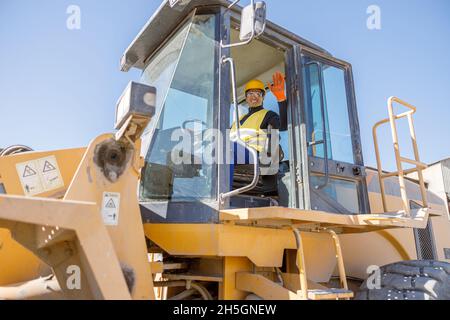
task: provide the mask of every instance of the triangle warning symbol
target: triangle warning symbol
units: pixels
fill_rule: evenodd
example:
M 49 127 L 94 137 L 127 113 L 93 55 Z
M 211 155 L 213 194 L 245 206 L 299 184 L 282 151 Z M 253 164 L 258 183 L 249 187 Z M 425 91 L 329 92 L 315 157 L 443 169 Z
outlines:
M 36 175 L 37 174 L 36 171 L 34 171 L 31 167 L 27 165 L 24 170 L 23 175 L 24 178 Z
M 46 161 L 44 165 L 43 171 L 44 173 L 56 170 L 55 166 L 53 165 L 48 161 Z
M 116 208 L 116 206 L 113 200 L 114 199 L 109 199 L 109 200 L 106 205 L 106 208 Z

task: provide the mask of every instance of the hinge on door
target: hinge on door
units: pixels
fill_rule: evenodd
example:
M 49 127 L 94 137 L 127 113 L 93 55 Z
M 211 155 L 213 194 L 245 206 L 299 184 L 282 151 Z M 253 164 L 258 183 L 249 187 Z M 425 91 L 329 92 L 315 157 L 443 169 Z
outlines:
M 294 80 L 291 86 L 291 89 L 293 93 L 297 93 L 299 90 L 299 81 L 300 79 L 299 74 L 295 73 L 294 77 L 293 81 Z
M 302 171 L 300 166 L 298 166 L 297 165 L 295 174 L 296 176 L 296 180 L 297 184 L 301 184 L 303 182 L 302 175 Z
M 296 93 L 298 90 L 298 86 L 296 82 L 297 81 L 294 81 L 291 86 L 291 90 L 293 94 L 297 94 Z

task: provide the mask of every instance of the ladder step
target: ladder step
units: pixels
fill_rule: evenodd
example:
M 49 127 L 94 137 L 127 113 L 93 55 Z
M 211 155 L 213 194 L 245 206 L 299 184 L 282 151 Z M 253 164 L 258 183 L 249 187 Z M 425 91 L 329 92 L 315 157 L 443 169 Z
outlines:
M 385 179 L 391 177 L 397 177 L 399 176 L 399 172 L 397 171 L 395 172 L 383 174 L 381 176 L 382 179 Z M 412 173 L 418 172 L 421 169 L 416 167 L 415 168 L 407 169 L 403 170 L 403 174 L 406 175 Z
M 400 159 L 403 163 L 404 162 L 415 165 L 419 168 L 424 169 L 428 168 L 428 165 L 418 161 L 402 157 L 400 157 Z
M 311 300 L 329 300 L 346 299 L 350 299 L 354 297 L 354 293 L 352 291 L 343 289 L 328 289 L 326 290 L 308 290 L 308 299 Z

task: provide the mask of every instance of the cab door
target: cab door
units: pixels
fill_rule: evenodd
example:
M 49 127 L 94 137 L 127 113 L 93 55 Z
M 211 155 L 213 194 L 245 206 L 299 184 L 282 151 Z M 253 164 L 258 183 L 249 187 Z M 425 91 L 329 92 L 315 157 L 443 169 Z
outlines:
M 351 67 L 348 63 L 333 58 L 313 50 L 302 47 L 297 47 L 296 58 L 298 62 L 298 83 L 300 95 L 300 103 L 299 122 L 303 128 L 300 132 L 300 139 L 304 147 L 302 158 L 304 171 L 303 176 L 303 198 L 307 209 L 336 213 L 351 214 L 368 213 L 369 209 L 364 167 Z

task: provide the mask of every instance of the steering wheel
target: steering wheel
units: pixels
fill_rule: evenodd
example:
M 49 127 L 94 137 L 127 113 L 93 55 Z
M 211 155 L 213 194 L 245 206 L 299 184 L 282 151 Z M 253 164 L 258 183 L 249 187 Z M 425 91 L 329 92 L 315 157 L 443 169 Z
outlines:
M 193 123 L 200 123 L 202 126 L 201 134 L 202 140 L 198 140 L 196 141 L 194 136 L 193 142 L 192 140 L 194 150 L 194 154 L 196 153 L 195 150 L 201 150 L 200 154 L 201 153 L 213 142 L 211 138 L 211 134 L 209 130 L 208 129 L 208 125 L 206 122 L 199 119 L 188 119 L 182 123 L 182 130 L 186 131 L 195 136 L 196 136 L 201 133 L 199 132 L 195 132 L 195 126 L 194 124 L 194 128 L 188 128 L 188 124 Z
M 207 128 L 208 127 L 207 123 L 201 120 L 197 119 L 189 119 L 185 121 L 184 121 L 182 125 L 182 127 L 184 130 L 188 130 L 187 128 L 187 124 L 190 123 L 200 123 L 204 126 L 203 127 Z

